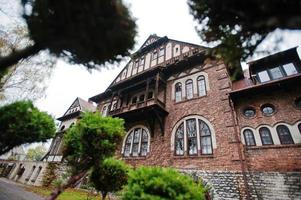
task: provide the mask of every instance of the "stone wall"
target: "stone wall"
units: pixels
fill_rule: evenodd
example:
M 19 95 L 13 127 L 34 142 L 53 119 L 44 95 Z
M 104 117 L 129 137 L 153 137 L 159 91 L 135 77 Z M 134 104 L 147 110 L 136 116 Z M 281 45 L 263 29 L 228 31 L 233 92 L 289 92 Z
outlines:
M 250 191 L 251 199 L 262 200 L 260 199 L 269 200 L 296 200 L 301 199 L 301 172 L 289 172 L 285 173 L 273 172 L 250 172 L 246 174 L 248 185 Z M 212 171 L 190 170 L 180 170 L 183 172 L 192 175 L 195 179 L 200 178 L 204 181 L 205 185 L 210 186 L 210 193 L 211 197 L 215 200 L 224 200 L 247 199 L 246 195 L 245 188 L 243 180 L 243 175 L 241 172 L 229 171 Z

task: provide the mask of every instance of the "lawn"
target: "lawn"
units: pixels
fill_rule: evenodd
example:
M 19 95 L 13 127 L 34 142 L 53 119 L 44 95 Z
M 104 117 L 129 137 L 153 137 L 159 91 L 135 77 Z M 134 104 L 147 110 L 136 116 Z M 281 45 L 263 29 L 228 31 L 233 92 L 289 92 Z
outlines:
M 93 200 L 100 199 L 100 196 L 96 196 L 84 191 L 75 189 L 68 189 L 63 192 L 63 193 L 59 195 L 58 200 Z M 44 197 L 50 195 L 53 190 L 53 188 L 41 187 L 26 187 L 26 190 L 37 194 Z

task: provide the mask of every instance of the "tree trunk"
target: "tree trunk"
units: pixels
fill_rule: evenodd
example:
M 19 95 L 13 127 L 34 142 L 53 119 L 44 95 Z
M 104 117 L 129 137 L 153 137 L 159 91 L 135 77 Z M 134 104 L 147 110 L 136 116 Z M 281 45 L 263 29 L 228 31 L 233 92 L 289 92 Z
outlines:
M 6 71 L 9 67 L 17 63 L 22 59 L 25 59 L 37 53 L 42 49 L 39 45 L 35 44 L 35 45 L 27 47 L 24 49 L 17 51 L 16 51 L 5 57 L 0 58 L 0 72 L 2 73 Z
M 106 200 L 105 199 L 107 195 L 107 192 L 101 192 L 102 196 L 102 200 Z
M 71 176 L 66 184 L 62 186 L 57 187 L 45 200 L 54 200 L 66 189 L 73 186 L 76 183 L 82 178 L 86 175 L 87 171 L 85 171 L 87 170 L 83 171 L 76 175 Z

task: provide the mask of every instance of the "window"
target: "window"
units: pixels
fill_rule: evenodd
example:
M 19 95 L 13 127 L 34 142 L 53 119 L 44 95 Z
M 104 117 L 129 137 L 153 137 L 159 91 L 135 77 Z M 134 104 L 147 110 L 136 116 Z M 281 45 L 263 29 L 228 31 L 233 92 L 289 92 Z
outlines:
M 107 116 L 108 106 L 103 106 L 102 113 L 103 116 Z
M 271 80 L 275 80 L 287 76 L 293 75 L 298 73 L 298 69 L 296 67 L 293 63 L 286 63 L 288 64 L 281 65 L 276 67 L 274 66 L 266 69 L 257 73 L 257 75 L 259 79 L 260 82 L 263 83 Z
M 204 76 L 200 76 L 197 78 L 198 90 L 198 95 L 201 96 L 205 96 L 206 94 L 206 87 L 205 78 Z
M 138 103 L 137 102 L 137 96 L 134 96 L 132 99 L 132 104 Z
M 145 95 L 143 94 L 139 96 L 139 102 L 143 102 L 145 97 Z
M 198 150 L 200 150 L 199 152 L 204 155 L 213 153 L 212 147 L 212 143 L 211 132 L 209 127 L 203 120 L 196 118 L 190 118 L 188 119 L 183 121 L 178 127 L 175 132 L 174 141 L 174 145 L 175 155 L 184 155 L 185 150 L 186 151 L 188 156 L 189 155 L 198 155 Z M 184 144 L 184 143 L 186 142 L 186 148 Z
M 188 99 L 192 99 L 193 97 L 193 83 L 191 79 L 189 80 L 187 80 L 186 83 L 186 98 Z
M 284 65 L 283 64 L 283 68 L 284 70 L 288 77 L 289 76 L 295 74 L 299 73 L 298 72 L 296 68 L 293 63 L 289 63 Z
M 65 129 L 65 125 L 63 125 L 62 127 L 61 125 L 60 131 L 63 131 Z
M 262 113 L 265 115 L 272 115 L 275 111 L 275 109 L 273 105 L 269 104 L 266 104 L 262 106 L 261 109 Z
M 142 66 L 144 66 L 145 61 L 145 57 L 141 57 L 139 65 Z
M 164 47 L 161 47 L 159 53 L 159 57 L 165 56 L 164 55 Z
M 157 51 L 156 49 L 153 53 L 152 58 L 153 60 L 157 59 L 158 55 Z
M 301 133 L 301 123 L 299 125 L 298 123 L 298 128 L 300 135 Z
M 182 84 L 181 83 L 177 83 L 175 86 L 175 101 L 178 102 L 182 100 Z
M 275 67 L 270 69 L 269 69 L 271 76 L 273 80 L 276 79 L 282 78 L 284 76 L 281 71 L 280 67 Z
M 276 126 L 278 127 L 276 128 L 279 139 L 281 144 L 294 144 L 291 134 L 288 128 L 286 127 L 288 126 L 282 125 L 278 125 L 280 126 Z
M 148 95 L 147 99 L 149 99 L 153 98 L 153 92 L 152 91 L 148 93 Z
M 256 146 L 254 135 L 252 131 L 253 130 L 247 129 L 246 128 L 243 132 L 244 137 L 246 146 Z
M 248 107 L 243 110 L 243 115 L 248 118 L 254 117 L 256 113 L 255 109 L 251 107 Z
M 148 152 L 149 141 L 149 137 L 148 132 L 145 128 L 135 128 L 131 130 L 125 140 L 124 145 L 123 151 L 123 155 L 127 157 L 131 156 L 135 157 L 140 156 L 146 156 Z
M 197 154 L 197 132 L 196 123 L 196 119 L 190 119 L 186 121 L 186 127 L 188 148 L 188 153 L 189 155 L 193 155 Z
M 295 99 L 295 105 L 296 107 L 301 109 L 301 97 L 297 97 L 299 98 Z
M 263 145 L 271 145 L 273 144 L 273 140 L 272 139 L 270 130 L 266 127 L 263 127 L 259 129 L 259 133 L 261 138 L 262 144 Z
M 259 76 L 260 82 L 264 83 L 263 82 L 271 81 L 270 80 L 270 78 L 267 71 L 265 70 L 263 71 L 262 71 L 258 73 L 258 78 Z

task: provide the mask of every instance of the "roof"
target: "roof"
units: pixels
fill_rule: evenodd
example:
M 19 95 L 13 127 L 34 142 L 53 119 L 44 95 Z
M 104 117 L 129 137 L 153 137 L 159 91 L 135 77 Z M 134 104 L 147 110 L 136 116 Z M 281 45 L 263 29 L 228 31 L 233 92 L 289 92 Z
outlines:
M 90 103 L 79 97 L 77 97 L 73 102 L 71 105 L 67 110 L 62 117 L 57 118 L 57 120 L 62 121 L 76 117 L 77 117 L 81 114 L 80 113 L 89 111 L 92 112 L 96 111 L 96 106 L 95 106 L 91 103 Z
M 133 69 L 135 64 L 135 70 L 137 68 L 136 63 L 141 55 L 146 61 L 147 54 L 151 54 L 151 52 L 165 44 L 171 43 L 180 45 L 182 49 L 185 47 L 189 49 L 187 53 L 194 51 L 199 52 L 203 52 L 208 48 L 199 45 L 180 41 L 176 40 L 170 39 L 166 36 L 162 37 L 152 34 L 147 39 L 140 48 L 140 49 L 131 55 L 131 59 L 121 71 L 118 75 L 106 90 L 102 93 L 96 95 L 88 99 L 95 102 L 102 96 L 108 97 L 104 94 L 108 94 L 114 86 L 131 80 L 143 74 L 148 73 L 155 70 L 159 68 L 166 68 L 174 64 L 174 62 L 168 62 L 172 60 L 177 56 L 173 56 L 161 63 L 157 62 L 153 67 L 151 63 L 152 61 L 149 56 L 150 61 L 148 68 L 144 67 L 141 71 L 137 70 L 135 74 L 129 71 Z M 181 55 L 185 54 L 181 51 Z M 173 49 L 170 50 L 173 51 Z

